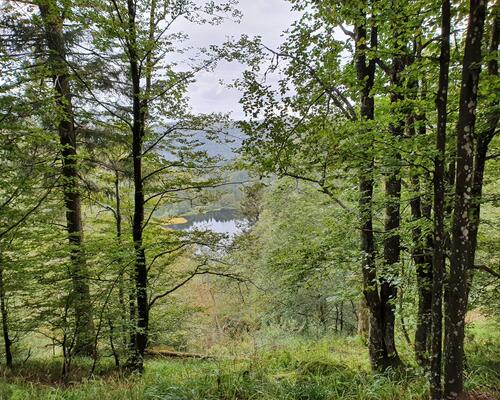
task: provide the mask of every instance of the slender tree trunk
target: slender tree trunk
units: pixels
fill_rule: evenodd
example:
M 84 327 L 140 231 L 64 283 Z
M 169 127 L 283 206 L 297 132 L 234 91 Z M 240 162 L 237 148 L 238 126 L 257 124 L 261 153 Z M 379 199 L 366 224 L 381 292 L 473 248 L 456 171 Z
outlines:
M 366 144 L 367 150 L 363 156 L 364 162 L 361 168 L 359 180 L 360 248 L 362 254 L 361 267 L 363 278 L 363 291 L 367 306 L 370 311 L 369 324 L 369 354 L 372 367 L 376 370 L 383 371 L 398 364 L 399 360 L 396 353 L 389 351 L 385 340 L 390 337 L 391 321 L 386 321 L 387 314 L 385 309 L 386 303 L 382 302 L 379 294 L 375 261 L 375 244 L 373 230 L 372 204 L 374 183 L 373 178 L 374 161 L 371 146 Z M 361 124 L 365 125 L 365 131 L 369 134 L 371 130 L 370 122 L 374 120 L 374 98 L 370 91 L 373 87 L 375 75 L 375 60 L 371 59 L 367 65 L 366 53 L 368 49 L 367 43 L 368 39 L 366 25 L 366 14 L 361 11 L 364 22 L 355 27 L 356 59 L 355 63 L 358 81 L 363 83 L 360 92 L 360 112 Z M 377 46 L 377 27 L 372 25 L 370 35 L 370 47 L 374 50 Z
M 9 323 L 8 312 L 6 304 L 6 292 L 4 278 L 4 266 L 2 258 L 0 256 L 0 309 L 2 320 L 2 327 L 4 343 L 6 366 L 11 369 L 13 364 L 13 359 L 11 347 L 12 342 L 11 341 L 9 333 Z
M 141 93 L 141 75 L 139 65 L 139 57 L 136 49 L 137 45 L 136 6 L 134 0 L 127 0 L 129 37 L 127 46 L 132 84 L 132 107 L 133 113 L 132 136 L 133 176 L 134 184 L 134 206 L 133 225 L 132 229 L 135 253 L 135 273 L 136 319 L 136 329 L 134 343 L 134 353 L 129 363 L 133 369 L 142 370 L 144 355 L 148 340 L 149 307 L 147 296 L 148 277 L 146 263 L 146 256 L 143 241 L 144 207 L 144 195 L 142 165 L 143 144 L 147 103 L 143 101 L 144 93 Z
M 429 179 L 418 167 L 411 170 L 411 186 L 414 196 L 410 201 L 411 219 L 415 225 L 412 230 L 412 258 L 416 268 L 416 279 L 418 290 L 418 308 L 414 344 L 415 357 L 418 364 L 425 369 L 429 369 L 429 354 L 431 331 L 432 278 L 432 256 L 433 240 L 429 234 L 423 235 L 419 223 L 425 219 L 430 220 L 432 210 L 431 201 L 426 194 L 427 188 L 425 184 Z M 424 113 L 418 113 L 412 108 L 408 115 L 407 120 L 408 133 L 410 137 L 422 136 L 426 134 L 426 117 Z M 420 35 L 414 39 L 414 50 L 413 55 L 410 59 L 408 65 L 412 65 L 416 59 L 421 59 L 422 47 Z M 410 99 L 414 101 L 418 99 L 419 83 L 418 78 L 414 78 L 408 83 L 409 95 Z
M 400 217 L 401 185 L 400 170 L 401 156 L 398 150 L 392 150 L 392 165 L 385 182 L 385 190 L 386 202 L 384 227 L 385 231 L 384 246 L 384 260 L 390 277 L 381 276 L 380 293 L 381 304 L 384 310 L 384 341 L 386 346 L 388 357 L 392 359 L 393 366 L 401 363 L 395 346 L 395 318 L 397 291 L 397 287 L 394 280 L 398 273 L 398 264 L 400 260 L 400 236 L 399 232 L 401 216 Z M 392 89 L 391 104 L 393 108 L 392 117 L 395 121 L 390 126 L 392 137 L 395 142 L 394 149 L 398 148 L 398 141 L 404 134 L 404 122 L 397 109 L 403 99 L 401 92 L 401 74 L 404 69 L 404 63 L 402 57 L 405 51 L 404 46 L 397 45 L 401 40 L 399 29 L 395 29 L 394 40 L 395 46 L 400 54 L 394 57 L 390 77 Z
M 440 67 L 438 89 L 436 97 L 437 119 L 436 149 L 437 153 L 434 162 L 434 242 L 433 265 L 432 300 L 431 360 L 430 393 L 431 400 L 438 400 L 442 398 L 442 381 L 441 377 L 442 353 L 442 314 L 443 281 L 445 266 L 445 228 L 444 224 L 445 212 L 445 157 L 448 89 L 448 79 L 450 56 L 450 26 L 451 12 L 449 0 L 442 0 Z
M 129 310 L 125 297 L 126 290 L 124 277 L 126 273 L 124 265 L 124 258 L 119 254 L 118 261 L 119 274 L 118 279 L 118 295 L 120 327 L 119 334 L 120 340 L 124 347 L 125 348 L 130 347 L 131 342 L 129 338 L 130 334 L 130 327 L 134 326 L 130 317 Z M 121 206 L 120 183 L 120 177 L 118 169 L 114 169 L 115 178 L 114 182 L 115 194 L 115 213 L 114 213 L 116 224 L 116 238 L 118 246 L 122 247 L 122 215 Z M 118 364 L 119 362 L 119 352 L 113 347 L 113 354 Z M 113 322 L 110 318 L 109 323 L 110 329 L 114 327 Z M 112 335 L 109 340 L 113 340 Z M 112 334 L 110 330 L 110 336 Z
M 481 65 L 481 47 L 487 4 L 487 0 L 471 0 L 464 54 L 457 128 L 457 154 L 455 188 L 455 198 L 452 231 L 450 263 L 450 272 L 448 284 L 447 310 L 445 319 L 444 398 L 449 399 L 457 399 L 463 396 L 464 340 L 465 317 L 467 306 L 467 270 L 471 257 L 470 217 L 473 206 L 472 191 L 474 182 L 473 163 L 475 116 L 478 87 Z
M 122 218 L 121 207 L 120 184 L 120 180 L 119 173 L 116 169 L 115 172 L 115 179 L 114 183 L 115 189 L 115 199 L 116 203 L 115 207 L 116 229 L 116 233 L 117 241 L 121 243 L 122 229 Z
M 135 359 L 136 347 L 136 334 L 135 334 L 137 323 L 136 318 L 137 320 L 136 306 L 135 273 L 131 273 L 129 276 L 129 322 L 130 320 L 129 329 L 129 344 L 130 358 L 128 363 L 132 368 L 134 367 L 133 363 Z
M 125 282 L 124 278 L 125 274 L 125 269 L 123 265 L 123 259 L 120 255 L 118 262 L 119 269 L 118 296 L 118 300 L 120 308 L 121 318 L 121 338 L 125 347 L 128 343 L 129 323 L 128 316 L 128 311 L 125 299 Z M 115 188 L 115 202 L 116 200 L 115 208 L 116 230 L 116 236 L 118 245 L 121 246 L 122 226 L 121 228 L 122 220 L 121 206 L 120 185 L 120 178 L 118 170 L 115 170 L 115 180 L 114 184 Z
M 430 363 L 432 327 L 432 300 L 433 268 L 434 270 L 433 261 L 434 237 L 432 231 L 423 236 L 423 249 L 424 253 L 423 262 L 426 267 L 420 271 L 426 276 L 421 276 L 423 291 L 422 296 L 426 296 L 424 309 L 426 314 L 425 316 L 427 323 L 427 345 L 426 349 L 427 361 L 427 366 L 430 370 Z M 432 188 L 433 183 L 429 173 L 427 171 L 423 176 L 422 183 L 427 186 L 424 190 L 424 194 L 421 199 L 421 203 L 422 217 L 429 221 L 433 221 L 432 208 L 433 201 Z M 424 126 L 422 130 L 426 130 Z
M 49 65 L 53 79 L 56 96 L 56 103 L 62 113 L 58 125 L 58 129 L 62 153 L 62 173 L 64 180 L 63 186 L 68 236 L 71 249 L 71 277 L 73 288 L 72 301 L 75 312 L 76 328 L 76 342 L 74 352 L 79 355 L 93 356 L 95 331 L 92 315 L 92 307 L 87 279 L 88 273 L 83 248 L 83 228 L 81 210 L 81 202 L 78 184 L 77 148 L 70 85 L 70 79 L 67 65 L 65 43 L 63 28 L 63 18 L 57 4 L 52 0 L 39 1 L 39 8 L 45 27 L 46 42 L 49 52 Z
M 338 332 L 339 320 L 339 309 L 337 305 L 335 307 L 335 328 L 334 328 L 336 333 Z
M 417 226 L 412 229 L 412 238 L 414 245 L 412 252 L 412 256 L 416 269 L 418 292 L 418 307 L 417 320 L 414 345 L 416 359 L 419 365 L 428 369 L 428 354 L 431 326 L 432 283 L 432 263 L 426 253 L 425 238 L 422 237 L 422 232 L 421 227 Z M 416 223 L 422 219 L 422 198 L 419 194 L 410 201 L 412 220 Z M 420 193 L 420 181 L 418 176 L 415 175 L 411 177 L 413 190 L 417 193 Z
M 486 129 L 477 135 L 474 156 L 474 166 L 473 187 L 472 191 L 473 203 L 471 211 L 470 224 L 470 244 L 471 248 L 470 255 L 469 268 L 473 267 L 475 263 L 475 256 L 477 244 L 477 237 L 480 219 L 480 211 L 484 174 L 487 157 L 488 146 L 495 135 L 500 115 L 497 111 L 499 103 L 498 97 L 487 107 L 492 110 L 487 116 Z M 490 54 L 495 54 L 498 50 L 500 39 L 500 16 L 499 18 L 500 7 L 498 4 L 494 7 L 492 12 L 495 16 L 491 27 L 489 51 Z M 497 59 L 493 57 L 488 63 L 488 75 L 498 77 L 498 63 Z
M 344 303 L 345 302 L 341 301 L 340 306 L 340 330 L 342 333 L 344 326 Z
M 367 305 L 370 311 L 369 325 L 370 325 L 368 342 L 370 359 L 374 369 L 383 369 L 387 354 L 383 340 L 383 330 L 380 326 L 381 315 L 379 317 L 380 301 L 376 274 L 375 257 L 375 245 L 372 222 L 373 176 L 373 155 L 367 153 L 365 162 L 362 166 L 359 183 L 360 198 L 359 199 L 360 221 L 361 228 L 360 233 L 360 248 L 362 256 L 363 291 Z M 370 93 L 373 86 L 375 71 L 375 64 L 366 65 L 367 33 L 365 25 L 360 25 L 355 28 L 356 56 L 356 63 L 357 75 L 359 82 L 364 82 L 360 96 L 360 116 L 363 123 L 368 124 L 374 119 L 374 100 Z M 372 129 L 367 125 L 367 130 Z
M 115 365 L 118 369 L 120 366 L 120 362 L 119 355 L 115 347 L 114 342 L 114 327 L 113 322 L 111 318 L 108 319 L 109 331 L 109 337 L 110 347 L 115 361 Z
M 130 350 L 131 354 L 135 354 L 136 344 L 135 336 L 136 317 L 135 280 L 135 275 L 132 274 L 126 274 L 122 264 L 121 256 L 119 262 L 120 271 L 118 295 L 122 319 L 122 338 L 124 346 Z M 121 194 L 120 193 L 120 179 L 118 170 L 115 170 L 115 201 L 116 235 L 118 244 L 121 245 L 122 229 Z M 128 298 L 126 302 L 125 298 L 126 294 L 125 276 L 127 275 L 127 284 Z

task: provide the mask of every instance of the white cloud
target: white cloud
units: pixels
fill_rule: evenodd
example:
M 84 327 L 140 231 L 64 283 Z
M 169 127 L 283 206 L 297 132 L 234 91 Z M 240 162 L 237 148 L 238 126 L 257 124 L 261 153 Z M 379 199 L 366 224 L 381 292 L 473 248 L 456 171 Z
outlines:
M 176 28 L 190 35 L 189 45 L 195 48 L 207 47 L 212 44 L 220 44 L 226 41 L 228 37 L 238 38 L 242 33 L 251 36 L 261 36 L 264 43 L 270 47 L 277 48 L 282 41 L 281 35 L 297 18 L 297 14 L 291 10 L 291 4 L 284 0 L 241 0 L 238 8 L 243 14 L 240 24 L 228 20 L 218 26 L 203 25 L 199 26 L 184 21 L 177 24 Z M 221 62 L 213 72 L 202 72 L 197 75 L 197 81 L 190 86 L 189 93 L 191 107 L 195 113 L 226 112 L 231 112 L 233 118 L 238 119 L 243 117 L 243 112 L 239 101 L 241 94 L 238 90 L 225 87 L 218 82 L 223 79 L 227 82 L 239 77 L 244 70 L 244 66 L 238 63 Z

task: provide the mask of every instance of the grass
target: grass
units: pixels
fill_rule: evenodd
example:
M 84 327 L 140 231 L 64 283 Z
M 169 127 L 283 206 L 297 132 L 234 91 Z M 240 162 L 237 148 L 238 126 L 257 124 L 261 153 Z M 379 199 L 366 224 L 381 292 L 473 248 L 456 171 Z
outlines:
M 191 360 L 151 359 L 146 362 L 146 370 L 143 376 L 122 376 L 112 368 L 111 362 L 106 360 L 100 364 L 96 379 L 87 379 L 89 360 L 79 360 L 73 371 L 72 381 L 64 383 L 57 379 L 60 368 L 59 361 L 34 360 L 12 372 L 1 370 L 0 381 L 0 399 L 19 400 L 31 399 L 100 400 L 136 399 L 189 400 L 327 400 L 344 399 L 377 400 L 405 400 L 426 398 L 426 378 L 412 365 L 407 371 L 398 375 L 375 375 L 370 370 L 365 347 L 358 338 L 344 338 L 334 337 L 317 340 L 293 337 L 276 344 L 263 346 L 246 358 L 213 360 Z M 479 321 L 470 329 L 467 344 L 468 363 L 467 380 L 467 390 L 490 394 L 490 398 L 499 398 L 500 368 L 498 325 Z M 410 366 L 412 360 L 406 360 Z
M 480 320 L 470 324 L 467 329 L 466 352 L 467 357 L 466 384 L 466 389 L 489 393 L 496 393 L 496 398 L 500 399 L 500 320 Z

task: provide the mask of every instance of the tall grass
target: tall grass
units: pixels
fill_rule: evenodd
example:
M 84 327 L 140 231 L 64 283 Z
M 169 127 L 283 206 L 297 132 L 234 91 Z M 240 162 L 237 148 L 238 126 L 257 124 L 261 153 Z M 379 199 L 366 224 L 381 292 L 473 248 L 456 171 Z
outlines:
M 246 353 L 234 358 L 223 356 L 215 360 L 192 360 L 151 359 L 147 361 L 144 376 L 124 376 L 113 370 L 111 360 L 100 363 L 96 378 L 88 379 L 88 360 L 76 360 L 73 381 L 63 382 L 57 379 L 60 363 L 56 360 L 34 360 L 12 372 L 1 370 L 0 381 L 0 399 L 19 400 L 29 399 L 114 400 L 131 399 L 196 400 L 319 400 L 353 399 L 368 400 L 396 400 L 425 399 L 427 389 L 426 378 L 407 358 L 408 370 L 395 374 L 377 375 L 370 371 L 366 349 L 358 338 L 332 337 L 316 340 L 290 336 L 281 336 L 280 340 L 253 346 L 243 342 L 242 347 Z M 500 353 L 498 326 L 493 323 L 480 322 L 469 330 L 467 345 L 468 364 L 467 375 L 467 389 L 487 393 L 493 398 L 500 397 L 498 390 L 500 379 Z

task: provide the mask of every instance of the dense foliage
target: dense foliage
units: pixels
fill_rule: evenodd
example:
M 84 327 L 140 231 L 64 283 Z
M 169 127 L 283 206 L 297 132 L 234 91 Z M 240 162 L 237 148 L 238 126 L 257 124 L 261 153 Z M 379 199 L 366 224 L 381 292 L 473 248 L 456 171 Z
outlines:
M 176 24 L 194 29 L 242 17 L 234 0 L 129 0 L 89 1 L 34 0 L 0 2 L 0 309 L 6 367 L 0 397 L 18 398 L 88 398 L 122 396 L 181 399 L 252 398 L 272 399 L 399 398 L 464 399 L 467 391 L 483 396 L 498 395 L 499 262 L 498 257 L 498 132 L 499 108 L 498 49 L 500 38 L 499 5 L 485 0 L 335 1 L 289 0 L 299 19 L 284 33 L 282 46 L 270 49 L 263 38 L 243 34 L 222 44 L 194 50 L 187 45 L 190 33 Z M 247 68 L 239 79 L 225 83 L 240 90 L 245 119 L 235 122 L 228 114 L 193 114 L 188 98 L 198 73 L 213 74 L 219 62 L 238 62 Z M 63 384 L 99 375 L 106 379 L 74 390 L 25 389 L 22 379 Z M 212 360 L 145 361 L 148 355 Z M 135 393 L 119 386 L 137 386 Z

